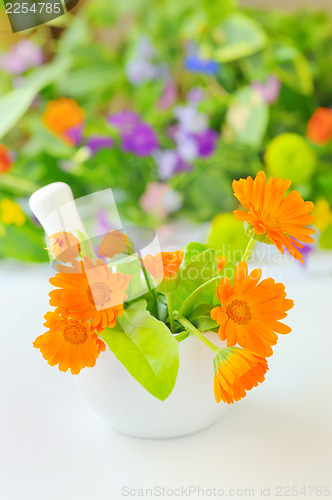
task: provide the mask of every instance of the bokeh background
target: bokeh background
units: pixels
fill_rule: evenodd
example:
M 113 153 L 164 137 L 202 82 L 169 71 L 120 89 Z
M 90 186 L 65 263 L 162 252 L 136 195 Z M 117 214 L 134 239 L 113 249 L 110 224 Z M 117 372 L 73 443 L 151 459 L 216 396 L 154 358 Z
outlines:
M 217 249 L 231 242 L 244 245 L 242 226 L 228 214 L 237 206 L 231 188 L 232 179 L 254 174 L 261 169 L 272 175 L 289 178 L 305 199 L 316 201 L 317 233 L 316 249 L 332 248 L 332 109 L 332 32 L 329 1 L 315 2 L 315 9 L 306 2 L 285 2 L 277 7 L 271 2 L 225 0 L 221 4 L 211 0 L 125 1 L 119 2 L 81 0 L 74 10 L 52 22 L 18 34 L 12 34 L 3 7 L 0 20 L 0 257 L 39 262 L 47 260 L 42 229 L 30 212 L 27 200 L 34 190 L 51 182 L 62 180 L 70 184 L 76 198 L 107 188 L 112 188 L 123 224 L 145 224 L 158 229 L 161 235 L 177 234 L 179 225 Z M 95 225 L 107 224 L 105 210 L 101 207 Z
M 332 9 L 330 0 L 240 0 L 120 0 L 80 0 L 77 8 L 49 24 L 13 35 L 1 2 L 0 13 L 0 385 L 2 407 L 0 413 L 0 498 L 6 500 L 121 500 L 123 486 L 134 488 L 197 486 L 224 488 L 227 496 L 262 498 L 261 487 L 271 499 L 286 496 L 319 498 L 331 496 L 332 431 L 331 299 L 332 281 Z M 253 265 L 262 267 L 264 274 L 282 281 L 295 304 L 288 318 L 292 333 L 279 339 L 266 381 L 235 406 L 217 423 L 199 434 L 175 440 L 140 440 L 115 433 L 88 406 L 71 375 L 50 368 L 31 343 L 44 332 L 43 317 L 48 308 L 50 266 L 42 228 L 29 210 L 28 197 L 38 188 L 57 180 L 69 183 L 77 199 L 111 187 L 124 225 L 142 225 L 156 228 L 162 244 L 180 247 L 193 239 L 220 250 L 244 247 L 249 239 L 230 211 L 238 207 L 232 193 L 232 180 L 254 174 L 261 169 L 272 175 L 288 178 L 305 199 L 314 200 L 317 234 L 313 250 L 304 248 L 305 265 L 281 255 L 270 246 L 259 244 Z M 97 235 L 109 229 L 107 202 L 88 207 Z

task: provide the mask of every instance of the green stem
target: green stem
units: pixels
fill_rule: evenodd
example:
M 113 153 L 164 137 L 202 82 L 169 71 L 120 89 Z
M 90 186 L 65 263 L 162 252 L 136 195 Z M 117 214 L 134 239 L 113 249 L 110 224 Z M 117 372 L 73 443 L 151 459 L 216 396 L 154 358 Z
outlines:
M 246 262 L 250 255 L 250 254 L 257 242 L 255 239 L 251 238 L 244 253 L 242 259 L 243 262 Z
M 168 309 L 169 318 L 170 322 L 171 330 L 174 335 L 175 331 L 175 322 L 174 311 L 171 298 L 171 293 L 167 293 L 166 295 L 165 293 Z
M 215 352 L 217 352 L 221 349 L 207 339 L 192 323 L 183 316 L 179 315 L 176 319 L 191 333 L 207 346 Z
M 141 265 L 142 269 L 145 280 L 149 293 L 151 293 L 154 298 L 155 302 L 155 309 L 156 317 L 160 318 L 159 317 L 158 300 L 156 290 L 151 288 L 151 287 L 148 275 L 146 270 L 143 264 Z

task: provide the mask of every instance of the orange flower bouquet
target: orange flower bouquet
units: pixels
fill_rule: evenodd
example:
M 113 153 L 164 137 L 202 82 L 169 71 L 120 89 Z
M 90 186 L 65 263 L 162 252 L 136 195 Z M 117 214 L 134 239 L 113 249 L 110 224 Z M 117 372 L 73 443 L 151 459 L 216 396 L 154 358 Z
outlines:
M 256 241 L 274 244 L 282 254 L 286 248 L 295 259 L 303 262 L 301 251 L 302 243 L 312 243 L 313 203 L 303 200 L 297 191 L 289 191 L 290 181 L 276 178 L 267 179 L 262 171 L 254 178 L 241 179 L 233 183 L 234 194 L 244 209 L 233 211 L 236 219 L 243 221 L 250 242 L 240 262 L 227 261 L 213 250 L 197 243 L 189 244 L 185 249 L 142 256 L 129 236 L 119 231 L 111 231 L 104 236 L 95 253 L 80 231 L 75 236 L 68 232 L 57 232 L 50 237 L 49 251 L 57 262 L 57 274 L 49 281 L 54 288 L 50 293 L 50 305 L 55 309 L 45 315 L 47 332 L 38 337 L 32 345 L 39 349 L 49 364 L 76 375 L 83 369 L 93 366 L 110 351 L 138 383 L 158 400 L 165 401 L 171 394 L 176 383 L 179 366 L 179 347 L 194 337 L 212 352 L 211 375 L 211 393 L 213 394 L 213 366 L 214 370 L 214 396 L 217 403 L 231 404 L 240 400 L 253 388 L 264 381 L 268 368 L 268 361 L 278 340 L 278 335 L 291 333 L 291 328 L 283 322 L 294 303 L 286 296 L 285 286 L 269 277 L 262 279 L 262 270 L 257 268 L 249 270 L 246 262 Z M 198 356 L 194 361 L 196 365 L 201 362 Z

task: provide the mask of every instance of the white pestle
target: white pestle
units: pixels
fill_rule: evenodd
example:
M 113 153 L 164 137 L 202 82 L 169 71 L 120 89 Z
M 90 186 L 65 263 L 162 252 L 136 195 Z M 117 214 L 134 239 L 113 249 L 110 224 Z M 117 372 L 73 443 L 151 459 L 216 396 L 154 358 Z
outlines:
M 61 182 L 57 182 L 45 186 L 34 193 L 30 198 L 29 204 L 32 211 L 43 227 L 47 235 L 50 236 L 61 231 L 70 232 L 78 237 L 77 230 L 86 235 L 87 234 L 81 219 L 77 210 L 72 191 L 68 184 Z

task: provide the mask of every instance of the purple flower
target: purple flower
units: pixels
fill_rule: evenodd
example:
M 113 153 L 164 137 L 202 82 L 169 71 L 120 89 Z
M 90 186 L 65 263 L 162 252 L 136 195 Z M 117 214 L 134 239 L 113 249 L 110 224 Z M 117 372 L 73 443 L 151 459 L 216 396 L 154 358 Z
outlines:
M 170 178 L 173 174 L 175 170 L 178 160 L 178 155 L 175 150 L 158 150 L 154 155 L 154 157 L 158 167 L 159 175 L 160 179 L 164 181 Z
M 194 138 L 196 142 L 198 150 L 198 155 L 203 158 L 211 156 L 215 151 L 218 138 L 218 133 L 212 129 L 208 129 L 200 134 L 194 134 Z
M 193 73 L 214 74 L 218 73 L 219 65 L 217 62 L 213 60 L 200 58 L 197 54 L 191 54 L 186 57 L 185 62 L 185 68 L 189 71 Z
M 208 127 L 208 121 L 206 115 L 198 111 L 196 106 L 189 104 L 185 106 L 182 105 L 175 108 L 173 114 L 177 119 L 179 123 L 179 128 L 182 132 L 193 133 L 199 133 L 205 131 Z
M 143 34 L 138 40 L 137 44 L 132 57 L 128 62 L 126 66 L 126 74 L 128 79 L 133 85 L 138 86 L 152 80 L 163 79 L 168 76 L 168 71 L 166 66 L 155 61 L 158 53 L 153 46 L 149 37 Z
M 100 209 L 97 214 L 97 218 L 96 225 L 94 229 L 94 234 L 97 236 L 102 235 L 108 233 L 110 229 L 110 225 L 108 219 L 108 214 L 107 210 L 103 209 Z
M 28 39 L 22 39 L 13 47 L 9 53 L 0 55 L 0 66 L 3 70 L 7 72 L 15 75 L 19 75 L 31 68 L 41 65 L 44 60 L 43 50 L 33 43 Z
M 178 91 L 176 83 L 172 80 L 170 80 L 165 86 L 163 90 L 162 96 L 160 98 L 157 104 L 158 108 L 163 110 L 167 110 L 168 109 L 174 105 L 178 97 Z
M 168 179 L 173 175 L 185 171 L 190 171 L 194 168 L 192 165 L 183 160 L 178 151 L 174 150 L 163 150 L 165 151 L 158 150 L 154 156 L 158 167 L 159 175 L 160 179 L 164 181 Z
M 147 60 L 143 59 L 132 59 L 127 63 L 126 68 L 126 74 L 128 79 L 133 85 L 138 86 L 143 84 L 156 78 L 157 67 Z
M 183 172 L 188 172 L 192 170 L 193 169 L 193 165 L 187 162 L 183 159 L 182 159 L 180 155 L 178 155 L 178 160 L 175 166 L 174 173 L 175 174 L 177 174 Z
M 198 147 L 197 143 L 193 134 L 189 134 L 186 132 L 180 129 L 176 135 L 177 150 L 180 156 L 183 160 L 187 162 L 191 162 L 198 157 Z
M 197 106 L 204 98 L 205 93 L 203 89 L 199 87 L 193 87 L 189 92 L 187 96 L 187 98 L 190 104 Z
M 253 81 L 251 84 L 251 88 L 260 96 L 263 101 L 270 105 L 274 104 L 278 98 L 280 93 L 281 83 L 279 79 L 275 75 L 270 75 L 265 83 L 258 81 Z
M 95 155 L 99 150 L 104 149 L 110 149 L 114 146 L 114 142 L 113 138 L 106 136 L 95 135 L 89 137 L 86 144 L 90 151 L 92 155 Z
M 109 116 L 107 120 L 109 124 L 113 125 L 118 131 L 122 140 L 122 149 L 127 152 L 131 152 L 139 156 L 146 156 L 152 154 L 158 148 L 159 142 L 156 133 L 150 125 L 142 121 L 139 115 L 134 112 L 125 110 Z
M 64 135 L 70 142 L 73 146 L 77 146 L 82 143 L 83 139 L 83 135 L 84 123 L 75 126 L 67 130 L 64 134 Z
M 147 156 L 151 154 L 156 151 L 159 145 L 158 139 L 156 134 L 152 127 L 145 123 L 141 122 L 129 132 L 121 133 L 122 143 L 122 147 L 123 151 L 134 153 L 138 156 Z
M 313 244 L 309 244 L 303 243 L 302 242 L 303 248 L 298 248 L 298 249 L 302 255 L 304 264 L 302 265 L 306 266 L 310 255 L 314 250 L 314 248 Z M 288 250 L 285 246 L 284 249 L 288 254 L 289 252 Z M 301 266 L 302 264 L 302 263 L 298 261 Z
M 141 123 L 141 119 L 138 113 L 128 110 L 124 110 L 117 113 L 112 114 L 108 116 L 107 120 L 110 125 L 117 129 L 119 133 L 129 133 L 137 126 Z

